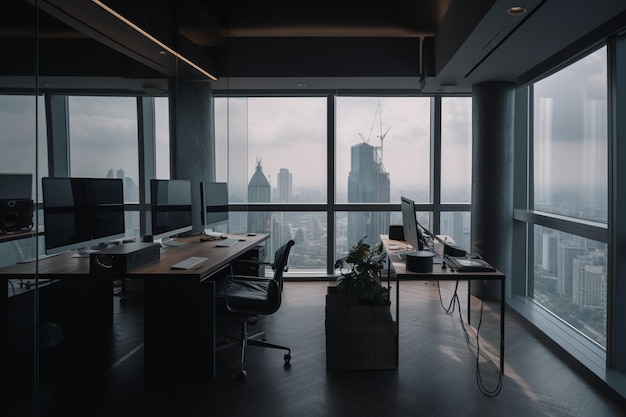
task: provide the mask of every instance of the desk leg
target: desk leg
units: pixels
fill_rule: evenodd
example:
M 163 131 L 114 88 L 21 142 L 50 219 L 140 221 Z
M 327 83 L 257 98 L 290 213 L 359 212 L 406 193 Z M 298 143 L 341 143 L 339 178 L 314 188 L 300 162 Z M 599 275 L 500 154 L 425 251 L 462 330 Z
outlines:
M 395 279 L 396 285 L 396 367 L 399 367 L 399 332 L 400 334 L 399 327 L 399 305 L 400 301 L 399 298 L 400 294 L 399 285 L 400 281 L 396 274 L 396 281 Z
M 175 277 L 173 278 L 146 278 L 144 285 L 144 357 L 146 377 L 156 379 L 178 377 L 198 379 L 215 379 L 215 282 L 208 280 L 202 282 Z

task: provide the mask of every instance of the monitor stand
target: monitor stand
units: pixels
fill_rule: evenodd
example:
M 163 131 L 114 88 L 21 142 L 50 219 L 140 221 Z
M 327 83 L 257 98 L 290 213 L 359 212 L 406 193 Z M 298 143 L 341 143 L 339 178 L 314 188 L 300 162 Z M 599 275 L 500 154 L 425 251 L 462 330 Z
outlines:
M 91 253 L 93 253 L 97 251 L 97 250 L 90 249 L 84 248 L 79 248 L 73 255 L 74 258 L 89 258 Z
M 184 246 L 188 244 L 188 242 L 185 242 L 175 241 L 169 237 L 165 237 L 160 240 L 161 247 L 173 247 Z
M 75 258 L 89 258 L 91 254 L 98 251 L 99 250 L 104 249 L 108 246 L 107 243 L 101 243 L 89 249 L 85 247 L 79 248 L 73 256 Z

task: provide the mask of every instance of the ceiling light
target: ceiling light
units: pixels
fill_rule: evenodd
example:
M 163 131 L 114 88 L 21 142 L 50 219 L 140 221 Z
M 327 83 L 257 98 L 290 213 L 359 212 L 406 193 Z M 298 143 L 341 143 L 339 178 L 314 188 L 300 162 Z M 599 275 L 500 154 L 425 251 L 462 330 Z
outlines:
M 307 84 L 305 83 L 296 83 L 296 87 L 301 88 L 307 87 Z
M 514 6 L 507 9 L 507 13 L 510 15 L 517 17 L 522 15 L 525 14 L 526 10 L 524 7 L 520 6 Z
M 204 75 L 213 80 L 217 80 L 217 78 L 199 66 L 183 56 L 157 39 L 141 28 L 99 0 L 91 0 L 97 5 L 124 23 L 165 50 L 192 67 Z

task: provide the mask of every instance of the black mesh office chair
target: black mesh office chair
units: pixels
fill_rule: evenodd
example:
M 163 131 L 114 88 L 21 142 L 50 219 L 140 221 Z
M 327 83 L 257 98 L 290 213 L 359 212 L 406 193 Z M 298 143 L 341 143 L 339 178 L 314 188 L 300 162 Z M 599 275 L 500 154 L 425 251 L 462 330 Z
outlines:
M 245 352 L 247 345 L 261 346 L 284 350 L 288 351 L 284 356 L 285 365 L 289 364 L 291 357 L 290 348 L 265 342 L 265 331 L 258 331 L 252 335 L 248 335 L 247 327 L 248 323 L 255 324 L 257 315 L 267 315 L 272 314 L 278 310 L 281 304 L 281 296 L 283 285 L 283 274 L 288 268 L 288 259 L 291 247 L 295 244 L 293 240 L 289 241 L 277 249 L 272 263 L 251 261 L 244 261 L 261 264 L 270 265 L 273 271 L 273 278 L 256 277 L 239 275 L 231 275 L 226 277 L 224 283 L 224 294 L 228 311 L 239 315 L 241 319 L 241 337 L 239 341 L 227 344 L 230 346 L 234 344 L 241 345 L 241 366 L 239 377 L 244 379 L 247 374 L 244 367 Z

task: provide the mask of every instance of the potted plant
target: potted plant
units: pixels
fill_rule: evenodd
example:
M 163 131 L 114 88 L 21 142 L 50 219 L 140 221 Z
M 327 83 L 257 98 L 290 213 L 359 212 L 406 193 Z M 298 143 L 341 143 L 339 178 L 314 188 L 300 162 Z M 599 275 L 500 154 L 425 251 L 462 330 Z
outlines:
M 390 369 L 397 368 L 397 327 L 392 318 L 390 310 L 389 289 L 383 286 L 380 277 L 386 261 L 386 256 L 381 242 L 373 248 L 364 242 L 365 236 L 348 252 L 347 256 L 336 261 L 335 266 L 341 272 L 334 286 L 329 286 L 326 298 L 326 340 L 327 370 L 346 369 Z
M 389 300 L 388 293 L 388 288 L 383 287 L 380 278 L 387 256 L 383 249 L 382 242 L 379 242 L 373 249 L 369 244 L 364 242 L 365 236 L 358 241 L 358 243 L 351 248 L 346 257 L 338 259 L 335 263 L 335 268 L 340 270 L 340 275 L 336 282 L 336 286 L 340 293 L 351 295 L 356 295 L 360 303 L 381 304 L 388 304 Z

